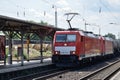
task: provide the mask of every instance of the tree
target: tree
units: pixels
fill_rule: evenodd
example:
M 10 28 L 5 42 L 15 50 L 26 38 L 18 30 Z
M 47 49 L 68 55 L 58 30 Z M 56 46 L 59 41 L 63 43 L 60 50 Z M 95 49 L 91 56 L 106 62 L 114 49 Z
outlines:
M 48 23 L 41 20 L 40 22 L 36 22 L 32 20 L 31 20 L 27 22 L 34 23 L 35 23 L 43 25 L 48 25 Z
M 109 33 L 105 35 L 105 37 L 109 37 L 113 39 L 116 39 L 116 36 L 114 34 L 110 33 Z
M 42 21 L 38 24 L 44 25 L 48 25 L 48 23 L 43 21 Z
M 120 31 L 118 34 L 118 39 L 120 39 Z

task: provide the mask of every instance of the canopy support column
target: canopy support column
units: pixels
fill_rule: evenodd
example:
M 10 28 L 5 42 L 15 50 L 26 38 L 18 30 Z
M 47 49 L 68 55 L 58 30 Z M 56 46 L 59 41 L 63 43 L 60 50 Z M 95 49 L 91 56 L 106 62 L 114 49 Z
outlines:
M 40 37 L 40 58 L 41 62 L 39 63 L 43 63 L 43 37 Z
M 29 63 L 30 58 L 29 60 L 29 47 L 30 39 L 30 35 L 28 33 L 27 38 L 27 60 Z
M 23 43 L 24 45 L 23 37 L 24 33 L 25 32 L 21 31 L 21 66 L 25 65 L 24 64 L 24 57 L 23 52 L 24 54 L 23 49 Z
M 12 64 L 12 34 L 11 30 L 8 34 L 8 43 L 9 47 L 8 60 L 8 64 Z

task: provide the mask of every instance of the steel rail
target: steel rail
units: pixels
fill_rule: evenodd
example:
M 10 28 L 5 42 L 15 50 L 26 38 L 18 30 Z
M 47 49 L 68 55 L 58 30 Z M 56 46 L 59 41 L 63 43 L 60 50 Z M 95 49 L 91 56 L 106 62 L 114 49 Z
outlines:
M 22 76 L 16 77 L 9 80 L 15 80 L 28 79 L 33 77 L 37 75 L 43 75 L 47 73 L 53 73 L 51 72 L 62 70 L 62 68 L 57 68 L 53 69 L 47 70 L 44 71 L 35 73 Z
M 120 59 L 116 61 L 115 62 L 108 65 L 93 72 L 89 74 L 88 75 L 81 78 L 79 79 L 82 80 L 90 80 L 90 78 L 101 72 L 106 69 L 120 62 Z M 111 77 L 109 76 L 112 75 L 113 72 L 111 73 L 107 75 L 105 75 L 107 76 L 101 79 L 101 80 L 105 80 L 109 78 L 107 77 Z M 113 71 L 115 72 L 117 70 L 119 70 L 117 69 L 115 70 Z
M 69 69 L 65 70 L 64 70 L 53 73 L 43 76 L 32 79 L 33 80 L 46 80 L 48 78 L 53 77 L 60 74 L 64 73 L 69 71 Z
M 105 80 L 110 80 L 116 73 L 120 71 L 120 68 L 117 69 L 113 71 L 115 72 L 109 73 L 109 75 L 107 75 L 102 79 Z

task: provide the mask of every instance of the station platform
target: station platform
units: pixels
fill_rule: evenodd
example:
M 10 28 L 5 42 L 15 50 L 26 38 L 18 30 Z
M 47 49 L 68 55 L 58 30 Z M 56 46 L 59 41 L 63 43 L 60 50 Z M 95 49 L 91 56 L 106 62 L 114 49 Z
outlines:
M 28 62 L 29 61 L 24 61 L 24 65 L 22 66 L 21 67 L 21 62 L 13 61 L 13 64 L 0 65 L 0 74 L 5 73 L 14 72 L 14 71 L 26 69 L 31 68 L 43 66 L 51 65 L 52 64 L 51 59 L 52 58 L 45 58 L 47 59 L 43 59 L 43 63 L 42 64 L 40 60 L 31 60 Z
M 110 80 L 120 80 L 120 70 L 116 75 L 111 78 Z

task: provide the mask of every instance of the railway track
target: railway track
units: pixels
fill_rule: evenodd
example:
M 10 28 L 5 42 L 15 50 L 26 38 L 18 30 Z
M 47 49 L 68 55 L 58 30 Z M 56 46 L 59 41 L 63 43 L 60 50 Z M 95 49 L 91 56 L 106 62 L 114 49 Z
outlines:
M 59 72 L 61 72 L 61 73 L 65 71 L 63 71 L 64 69 L 63 68 L 59 68 L 55 67 L 57 68 L 52 68 L 48 70 L 47 69 L 42 71 L 30 74 L 22 76 L 16 77 L 9 80 L 23 80 L 21 79 L 26 80 L 40 80 L 37 78 L 35 77 L 37 77 L 41 78 L 40 79 L 41 80 L 41 79 L 45 79 L 47 76 L 48 75 L 52 73 Z M 60 73 L 58 73 L 58 74 L 59 74 Z M 40 77 L 40 76 L 41 76 L 42 77 Z
M 58 71 L 57 71 L 53 73 L 46 75 L 45 76 L 37 77 L 31 80 L 46 80 L 48 78 L 53 77 L 60 74 L 64 73 L 69 71 L 69 69 L 64 69 L 66 70 Z
M 120 59 L 116 61 L 115 62 L 108 65 L 93 72 L 89 74 L 88 75 L 81 78 L 79 79 L 82 80 L 109 80 L 116 72 L 120 70 L 120 66 L 119 68 L 120 64 Z

